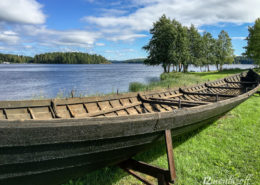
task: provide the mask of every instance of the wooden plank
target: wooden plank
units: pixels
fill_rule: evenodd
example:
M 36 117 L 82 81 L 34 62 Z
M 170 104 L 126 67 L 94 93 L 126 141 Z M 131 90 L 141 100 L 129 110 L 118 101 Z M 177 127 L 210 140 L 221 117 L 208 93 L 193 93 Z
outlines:
M 211 102 L 198 101 L 188 100 L 181 100 L 182 103 L 192 103 L 199 104 L 203 105 L 211 103 Z M 166 99 L 155 98 L 151 98 L 149 99 L 154 100 L 165 101 L 174 102 L 178 103 L 179 101 L 180 100 Z
M 146 110 L 151 113 L 156 111 L 153 110 L 153 107 L 148 103 L 144 103 L 143 101 L 143 105 Z
M 28 111 L 32 119 L 36 119 L 34 114 L 31 108 L 28 108 Z
M 258 84 L 258 82 L 250 82 L 244 81 L 236 82 L 232 81 L 232 82 L 227 80 L 226 78 L 224 79 L 226 83 L 230 83 L 241 84 Z
M 139 103 L 134 103 L 127 105 L 123 107 L 122 106 L 113 108 L 110 109 L 97 112 L 89 113 L 85 115 L 88 117 L 92 117 L 105 114 L 110 113 L 117 111 L 124 110 L 124 109 L 136 106 L 141 105 L 141 102 L 137 102 Z
M 35 119 L 40 120 L 44 120 L 49 119 L 47 120 L 52 119 L 53 119 L 53 117 L 51 113 L 52 112 L 37 112 L 39 113 L 34 113 Z
M 122 106 L 119 101 L 120 100 L 114 100 L 110 101 L 110 102 L 113 107 L 122 107 Z
M 171 130 L 165 130 L 165 137 L 166 149 L 168 164 L 168 166 L 170 177 L 171 182 L 174 182 L 176 178 L 176 174 L 175 167 L 173 151 L 172 141 Z
M 144 113 L 140 105 L 142 104 L 139 105 L 134 107 L 137 111 L 140 115 L 141 114 Z
M 176 105 L 179 106 L 180 100 L 177 100 L 177 103 L 176 101 L 168 100 L 153 100 L 147 99 L 143 97 L 140 94 L 138 95 L 141 100 L 143 103 L 154 104 L 163 104 L 167 105 L 172 106 Z M 201 105 L 193 102 L 192 103 L 182 102 L 183 101 L 185 100 L 181 100 L 181 104 L 181 105 L 190 107 L 195 106 Z
M 209 88 L 213 88 L 222 89 L 245 89 L 242 87 L 232 87 L 218 86 L 213 86 L 209 85 L 206 83 L 205 82 L 205 86 Z
M 128 114 L 125 109 L 126 108 L 119 110 L 117 112 L 118 116 L 123 116 L 128 115 Z
M 56 101 L 54 100 L 51 101 L 51 106 L 50 107 L 52 112 L 53 110 L 53 112 L 55 116 L 55 118 L 59 118 L 63 117 L 59 115 L 56 103 Z M 64 105 L 64 107 L 65 107 L 65 106 Z
M 31 108 L 34 113 L 45 112 L 50 112 L 48 106 L 44 107 L 31 107 Z
M 9 114 L 28 114 L 28 112 L 27 108 L 13 108 L 11 109 L 5 109 L 5 111 Z
M 175 94 L 168 96 L 167 97 L 167 98 L 171 98 L 178 97 L 183 95 L 183 93 L 177 93 L 179 94 Z
M 72 109 L 71 109 L 69 105 L 66 105 L 67 108 L 70 114 L 70 116 L 74 118 L 75 116 L 76 118 L 76 115 Z
M 158 177 L 158 174 L 163 174 L 165 176 L 166 180 L 170 182 L 171 180 L 171 178 L 168 170 L 163 169 L 158 167 L 153 166 L 143 162 L 134 160 L 135 159 L 129 159 L 125 161 L 121 163 L 120 162 L 120 167 L 124 169 L 131 169 L 135 171 L 143 173 L 156 178 Z
M 186 94 L 196 95 L 205 96 L 214 96 L 218 95 L 220 97 L 231 97 L 229 98 L 233 97 L 236 97 L 236 95 L 232 95 L 220 94 L 207 93 L 203 93 L 189 92 L 185 91 L 180 88 L 180 91 Z
M 8 115 L 8 119 L 13 120 L 30 120 L 31 119 L 31 115 L 30 117 L 29 113 L 25 114 L 10 114 Z
M 3 114 L 5 115 L 6 119 L 9 119 L 8 115 L 5 108 L 4 110 L 3 108 Z
M 126 110 L 128 111 L 130 115 L 134 115 L 139 114 L 135 108 L 131 107 Z
M 75 112 L 78 113 L 86 113 L 86 111 L 82 103 L 78 104 L 73 104 L 68 106 Z
M 99 112 L 100 111 L 96 103 L 85 103 L 85 105 L 89 113 L 95 112 Z
M 64 105 L 60 105 L 56 107 L 56 111 L 53 111 L 57 113 L 55 113 L 56 117 L 58 116 L 60 118 L 71 118 L 71 116 L 69 112 L 68 111 L 67 107 Z
M 3 110 L 0 110 L 0 119 L 6 119 L 6 117 Z

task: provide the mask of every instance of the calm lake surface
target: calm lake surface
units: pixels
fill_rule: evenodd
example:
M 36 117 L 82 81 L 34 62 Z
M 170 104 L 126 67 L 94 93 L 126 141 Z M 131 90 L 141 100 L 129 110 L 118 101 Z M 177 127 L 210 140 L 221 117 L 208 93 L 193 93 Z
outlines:
M 71 90 L 75 90 L 75 96 L 83 95 L 104 94 L 118 91 L 120 92 L 124 92 L 128 91 L 129 83 L 134 82 L 148 83 L 149 81 L 158 80 L 161 73 L 163 72 L 162 67 L 158 66 L 146 66 L 142 64 L 93 64 L 83 65 L 43 64 L 12 64 L 8 65 L 4 64 L 0 64 L 0 100 L 14 100 L 42 98 L 53 98 L 59 96 L 65 97 L 70 95 Z M 241 68 L 245 69 L 254 67 L 251 65 L 225 65 L 224 68 Z M 188 69 L 194 71 L 200 71 L 200 69 L 192 66 Z M 211 70 L 215 70 L 215 66 L 211 66 Z

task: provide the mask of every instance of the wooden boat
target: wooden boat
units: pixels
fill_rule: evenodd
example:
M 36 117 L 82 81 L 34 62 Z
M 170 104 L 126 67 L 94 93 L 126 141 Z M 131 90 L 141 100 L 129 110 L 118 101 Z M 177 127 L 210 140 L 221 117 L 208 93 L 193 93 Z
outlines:
M 174 89 L 158 92 L 132 93 L 99 97 L 74 98 L 50 100 L 10 101 L 0 101 L 0 184 L 24 184 L 28 185 L 47 184 L 58 184 L 75 177 L 108 165 L 116 164 L 129 158 L 153 144 L 157 139 L 161 137 L 166 129 L 171 129 L 174 136 L 197 128 L 216 119 L 232 109 L 255 93 L 260 86 L 260 76 L 253 71 L 249 71 L 219 80 L 186 88 Z

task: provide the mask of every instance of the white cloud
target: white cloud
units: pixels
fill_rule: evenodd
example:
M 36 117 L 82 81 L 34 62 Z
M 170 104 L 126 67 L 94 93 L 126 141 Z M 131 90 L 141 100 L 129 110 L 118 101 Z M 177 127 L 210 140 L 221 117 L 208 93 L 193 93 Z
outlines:
M 119 16 L 127 13 L 128 11 L 127 10 L 117 9 L 109 9 L 103 8 L 98 10 L 101 11 L 102 16 Z
M 108 55 L 106 57 L 109 59 L 113 58 L 118 60 L 125 59 L 128 55 L 128 58 L 130 53 L 134 53 L 137 51 L 131 48 L 129 48 L 115 49 L 113 48 L 108 50 L 102 51 Z
M 96 43 L 96 46 L 105 46 L 105 44 L 103 43 Z
M 192 23 L 198 26 L 208 24 L 215 24 L 221 22 L 238 23 L 245 23 L 252 22 L 258 17 L 260 17 L 260 13 L 259 9 L 260 5 L 260 0 L 217 0 L 219 1 L 213 0 L 204 1 L 200 0 L 154 0 L 150 1 L 146 0 L 131 0 L 134 2 L 142 6 L 134 12 L 126 16 L 102 16 L 98 17 L 92 16 L 87 16 L 82 19 L 90 23 L 95 24 L 104 28 L 111 28 L 126 29 L 136 31 L 146 31 L 150 29 L 155 21 L 163 14 L 165 14 L 171 18 L 174 18 L 180 21 L 185 25 L 188 25 Z
M 6 47 L 0 46 L 0 52 L 2 50 L 6 50 Z
M 58 31 L 54 34 L 59 38 L 57 39 L 61 44 L 68 45 L 83 45 L 81 46 L 88 45 L 93 45 L 95 40 L 98 38 L 99 38 L 100 34 L 95 32 L 91 32 L 79 30 L 74 30 L 70 31 Z
M 34 46 L 30 45 L 25 45 L 24 47 L 27 49 L 30 49 Z
M 0 21 L 16 23 L 29 24 L 43 24 L 45 21 L 46 17 L 41 10 L 42 6 L 41 4 L 34 0 L 1 0 L 0 3 Z
M 2 34 L 11 35 L 16 35 L 18 34 L 11 30 L 7 30 L 2 32 L 4 33 Z
M 108 53 L 114 53 L 116 51 L 114 50 L 106 50 L 103 52 Z
M 230 37 L 234 40 L 245 40 L 247 38 L 245 37 Z
M 135 52 L 135 50 L 131 48 L 126 48 L 122 49 L 118 50 L 119 49 L 111 50 L 106 50 L 103 52 L 108 53 L 121 54 L 129 52 Z
M 0 30 L 0 43 L 9 44 L 9 45 L 14 44 L 16 44 L 19 40 L 20 39 L 19 36 L 16 35 L 18 34 L 12 31 L 8 30 L 9 31 L 3 31 L 1 32 Z
M 136 39 L 136 38 L 140 38 L 147 37 L 147 35 L 143 34 L 132 34 L 128 33 L 128 34 L 115 35 L 107 38 L 107 40 L 116 41 L 120 41 L 118 40 L 125 41 L 132 41 Z
M 40 45 L 51 46 L 71 46 L 87 48 L 93 45 L 95 41 L 99 38 L 100 38 L 101 34 L 97 32 L 92 32 L 81 30 L 67 30 L 63 31 L 48 29 L 43 25 L 38 26 L 36 25 L 24 25 L 22 26 L 16 26 L 16 30 L 23 35 L 29 40 L 32 40 L 39 43 Z

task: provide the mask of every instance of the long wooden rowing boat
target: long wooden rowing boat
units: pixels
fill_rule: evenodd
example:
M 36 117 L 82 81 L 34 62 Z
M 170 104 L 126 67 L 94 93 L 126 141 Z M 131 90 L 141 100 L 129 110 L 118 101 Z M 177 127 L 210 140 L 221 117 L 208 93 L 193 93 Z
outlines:
M 0 101 L 0 184 L 33 184 L 56 184 L 61 183 L 73 177 L 82 175 L 86 173 L 105 166 L 118 163 L 131 157 L 148 147 L 161 137 L 166 129 L 171 129 L 174 136 L 197 128 L 206 123 L 216 119 L 238 105 L 256 92 L 259 87 L 260 79 L 259 75 L 250 69 L 249 71 L 216 81 L 189 87 L 158 92 L 132 93 L 99 97 L 74 98 L 49 100 L 11 101 Z

